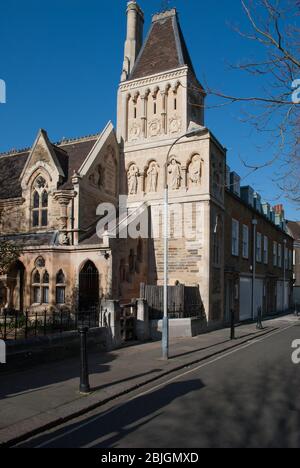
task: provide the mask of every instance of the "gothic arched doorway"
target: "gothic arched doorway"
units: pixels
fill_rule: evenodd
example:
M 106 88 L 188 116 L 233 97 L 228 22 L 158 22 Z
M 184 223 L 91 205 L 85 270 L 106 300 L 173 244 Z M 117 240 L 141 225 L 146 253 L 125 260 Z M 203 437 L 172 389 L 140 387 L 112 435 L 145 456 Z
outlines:
M 87 261 L 81 270 L 79 276 L 79 308 L 80 312 L 85 312 L 95 308 L 99 305 L 99 273 L 96 267 L 93 262 Z
M 8 290 L 7 299 L 7 309 L 13 311 L 20 312 L 24 312 L 24 300 L 25 278 L 25 268 L 22 262 L 18 261 L 12 265 L 8 272 L 7 277 L 7 282 L 6 282 Z

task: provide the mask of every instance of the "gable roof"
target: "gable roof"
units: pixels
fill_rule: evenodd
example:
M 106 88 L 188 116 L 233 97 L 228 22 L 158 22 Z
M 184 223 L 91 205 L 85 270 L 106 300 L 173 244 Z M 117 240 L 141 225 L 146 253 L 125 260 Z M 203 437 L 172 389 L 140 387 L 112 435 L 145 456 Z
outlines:
M 176 9 L 173 9 L 157 15 L 154 15 L 148 36 L 139 55 L 128 80 L 133 80 L 159 73 L 164 72 L 184 66 L 188 66 L 191 72 L 195 75 L 194 69 L 182 31 L 180 26 Z
M 53 152 L 59 163 L 64 175 L 60 189 L 72 189 L 72 179 L 74 172 L 78 171 L 96 143 L 100 135 L 94 135 L 92 136 L 70 141 L 65 141 L 55 144 L 50 143 Z M 22 197 L 21 176 L 32 150 L 29 150 L 0 155 L 0 200 Z

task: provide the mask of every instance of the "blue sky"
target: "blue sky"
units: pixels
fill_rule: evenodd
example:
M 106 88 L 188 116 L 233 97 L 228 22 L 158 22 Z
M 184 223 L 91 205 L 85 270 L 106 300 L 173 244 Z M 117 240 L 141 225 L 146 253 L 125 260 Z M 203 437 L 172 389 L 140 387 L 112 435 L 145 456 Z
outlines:
M 117 88 L 121 72 L 126 25 L 126 0 L 111 0 L 107 2 L 99 0 L 25 0 L 1 0 L 0 35 L 0 79 L 5 79 L 7 86 L 7 104 L 0 106 L 0 152 L 30 146 L 33 142 L 39 128 L 45 128 L 53 141 L 100 132 L 109 119 L 115 121 Z M 240 0 L 217 0 L 208 2 L 201 0 L 170 0 L 169 5 L 178 7 L 182 27 L 199 80 L 223 91 L 237 95 L 258 94 L 261 85 L 248 75 L 230 70 L 229 64 L 259 56 L 261 52 L 257 45 L 238 36 L 233 29 L 234 24 L 247 29 L 247 22 L 241 8 Z M 249 172 L 241 162 L 241 157 L 251 163 L 267 160 L 273 154 L 266 135 L 257 134 L 249 125 L 242 122 L 243 110 L 240 105 L 207 110 L 206 123 L 228 150 L 228 161 L 231 167 L 243 177 L 243 185 L 252 185 L 270 204 L 277 204 L 279 191 L 274 180 L 281 167 L 277 165 L 246 177 Z M 139 0 L 146 16 L 146 31 L 149 26 L 152 14 L 161 9 L 161 0 Z M 286 208 L 287 216 L 291 218 L 300 217 L 295 205 L 287 201 L 281 196 Z

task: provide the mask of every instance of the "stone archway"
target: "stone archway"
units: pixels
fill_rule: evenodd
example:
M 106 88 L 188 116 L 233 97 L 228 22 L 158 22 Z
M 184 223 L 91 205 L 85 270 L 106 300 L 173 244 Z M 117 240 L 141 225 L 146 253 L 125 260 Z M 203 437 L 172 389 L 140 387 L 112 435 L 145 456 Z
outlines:
M 98 270 L 93 262 L 89 260 L 84 265 L 81 270 L 79 274 L 79 311 L 84 312 L 89 311 L 98 307 L 100 299 L 100 293 L 99 274 Z

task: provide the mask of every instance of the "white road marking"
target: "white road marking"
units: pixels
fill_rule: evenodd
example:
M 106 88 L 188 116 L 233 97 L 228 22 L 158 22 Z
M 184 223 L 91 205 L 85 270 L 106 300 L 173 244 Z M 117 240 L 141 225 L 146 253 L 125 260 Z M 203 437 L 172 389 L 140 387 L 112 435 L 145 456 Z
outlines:
M 96 416 L 87 422 L 81 424 L 75 428 L 65 432 L 64 433 L 49 440 L 35 447 L 36 448 L 42 448 L 51 444 L 56 441 L 84 428 L 97 421 L 103 417 L 115 411 L 122 406 L 127 403 L 133 401 L 154 391 L 199 370 L 223 359 L 238 352 L 256 344 L 262 342 L 295 326 L 295 324 L 293 324 L 264 336 L 254 341 L 249 342 L 246 344 L 232 350 L 213 359 L 176 376 L 143 392 L 142 392 L 126 401 L 121 403 L 114 407 L 101 414 Z

